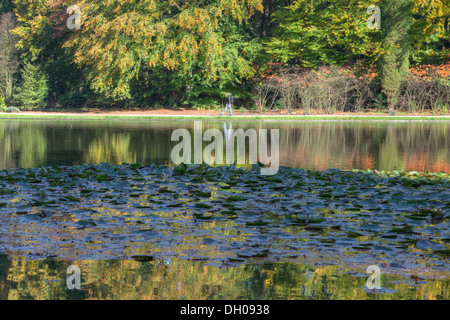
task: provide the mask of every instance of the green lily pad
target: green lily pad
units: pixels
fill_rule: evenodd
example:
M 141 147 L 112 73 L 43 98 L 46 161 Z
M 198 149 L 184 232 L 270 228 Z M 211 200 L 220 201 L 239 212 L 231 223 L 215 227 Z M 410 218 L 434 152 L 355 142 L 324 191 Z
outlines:
M 213 208 L 213 206 L 203 203 L 196 203 L 195 206 L 197 208 L 209 209 Z
M 197 196 L 202 197 L 207 197 L 207 198 L 211 197 L 212 193 L 210 192 L 199 192 L 201 191 L 197 192 Z
M 97 224 L 91 219 L 81 219 L 83 220 L 80 220 L 76 223 L 81 227 L 79 228 L 84 228 L 97 226 Z
M 195 218 L 202 220 L 211 220 L 215 219 L 215 216 L 211 215 L 205 215 L 201 214 L 195 213 L 193 214 Z
M 77 202 L 81 202 L 81 200 L 73 196 L 69 195 L 67 196 L 64 197 L 64 198 L 70 201 Z
M 358 237 L 363 236 L 363 234 L 358 232 L 355 230 L 349 230 L 349 229 L 346 231 L 348 236 L 351 237 Z
M 174 170 L 176 172 L 180 174 L 183 174 L 188 168 L 188 166 L 186 164 L 182 163 L 181 164 L 175 167 Z
M 248 200 L 244 197 L 240 195 L 234 195 L 230 196 L 226 199 L 229 201 L 244 201 Z
M 325 218 L 319 215 L 312 215 L 314 216 L 309 216 L 307 220 L 307 222 L 312 223 L 320 223 L 326 220 Z
M 246 226 L 264 226 L 268 224 L 269 223 L 261 220 L 257 220 L 259 221 L 251 222 L 246 222 Z

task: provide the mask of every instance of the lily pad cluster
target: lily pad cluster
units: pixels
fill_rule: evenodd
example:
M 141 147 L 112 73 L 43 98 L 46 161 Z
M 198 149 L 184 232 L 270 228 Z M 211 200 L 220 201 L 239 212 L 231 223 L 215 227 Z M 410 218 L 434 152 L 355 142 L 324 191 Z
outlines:
M 132 258 L 139 261 L 150 261 L 156 258 L 171 256 L 193 260 L 203 260 L 223 266 L 255 261 L 301 260 L 309 257 L 322 258 L 331 263 L 343 263 L 363 265 L 381 264 L 412 268 L 436 268 L 448 270 L 448 258 L 450 251 L 450 177 L 447 173 L 389 172 L 329 169 L 323 172 L 281 167 L 276 176 L 261 176 L 256 166 L 252 170 L 230 166 L 214 167 L 207 165 L 182 165 L 175 167 L 135 164 L 112 165 L 103 163 L 99 165 L 87 165 L 34 168 L 0 172 L 0 250 L 5 253 L 36 258 L 48 256 L 75 259 L 89 259 Z

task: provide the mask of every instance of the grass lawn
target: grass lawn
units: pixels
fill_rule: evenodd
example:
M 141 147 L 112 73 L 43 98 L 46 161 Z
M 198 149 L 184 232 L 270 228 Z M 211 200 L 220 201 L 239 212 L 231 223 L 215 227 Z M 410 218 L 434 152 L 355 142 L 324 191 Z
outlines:
M 283 120 L 294 121 L 317 120 L 347 120 L 380 121 L 393 120 L 397 121 L 412 120 L 431 120 L 450 121 L 450 115 L 416 114 L 398 114 L 393 116 L 383 113 L 356 113 L 322 114 L 308 115 L 298 114 L 288 115 L 284 113 L 278 112 L 256 113 L 258 112 L 241 112 L 237 111 L 231 116 L 226 115 L 221 116 L 219 111 L 204 110 L 206 111 L 196 110 L 179 111 L 167 110 L 133 111 L 97 111 L 75 111 L 53 112 L 37 112 L 5 113 L 0 113 L 0 119 L 43 119 L 66 120 L 113 120 L 117 119 L 136 120 L 219 120 L 225 119 L 230 120 Z

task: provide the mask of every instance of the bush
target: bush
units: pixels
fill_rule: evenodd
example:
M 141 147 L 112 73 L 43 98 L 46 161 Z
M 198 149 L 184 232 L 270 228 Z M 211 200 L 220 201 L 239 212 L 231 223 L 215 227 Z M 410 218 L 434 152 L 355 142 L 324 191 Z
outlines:
M 251 94 L 253 99 L 254 104 L 257 110 L 261 111 L 270 110 L 274 106 L 275 102 L 278 97 L 278 91 L 272 82 L 267 82 L 263 83 L 260 83 L 255 86 Z
M 425 66 L 412 70 L 407 80 L 402 87 L 398 108 L 412 113 L 417 112 L 423 112 L 426 110 L 430 110 L 434 112 L 439 112 L 447 110 L 449 108 L 450 100 L 450 64 L 439 66 Z
M 7 107 L 6 105 L 5 98 L 4 96 L 0 95 L 0 108 L 3 109 Z
M 0 112 L 20 112 L 20 110 L 18 108 L 14 107 L 7 107 L 4 96 L 0 96 Z
M 48 91 L 49 91 L 47 75 L 37 66 L 30 63 L 26 62 L 22 71 L 22 85 L 17 89 L 17 93 L 14 97 L 15 103 L 19 105 L 28 110 L 45 107 L 47 105 Z
M 364 77 L 357 77 L 349 68 L 328 67 L 306 70 L 292 67 L 279 70 L 254 89 L 253 94 L 254 101 L 258 110 L 269 109 L 278 103 L 276 99 L 281 100 L 283 106 L 288 113 L 293 109 L 302 108 L 305 114 L 309 114 L 314 110 L 318 112 L 322 112 L 333 113 L 337 111 L 361 111 L 371 104 L 374 96 L 374 87 L 372 78 Z
M 287 68 L 281 68 L 259 83 L 253 90 L 253 99 L 257 109 L 262 110 L 269 109 L 281 104 L 288 113 L 293 109 L 303 109 L 304 114 L 310 114 L 314 111 L 321 113 L 325 112 L 330 113 L 346 111 L 357 112 L 373 109 L 386 111 L 387 99 L 383 92 L 380 82 L 372 72 L 359 76 L 351 69 L 340 67 L 324 67 L 308 70 L 292 67 Z M 424 66 L 412 70 L 406 81 L 400 88 L 397 102 L 394 107 L 411 113 L 429 110 L 436 113 L 447 112 L 450 106 L 450 63 L 437 66 Z
M 321 67 L 320 69 L 308 71 L 299 83 L 298 93 L 303 107 L 307 109 L 312 108 L 321 112 L 333 113 L 337 111 L 355 111 L 351 101 L 356 97 L 356 93 L 359 89 L 360 81 L 349 69 L 333 67 Z

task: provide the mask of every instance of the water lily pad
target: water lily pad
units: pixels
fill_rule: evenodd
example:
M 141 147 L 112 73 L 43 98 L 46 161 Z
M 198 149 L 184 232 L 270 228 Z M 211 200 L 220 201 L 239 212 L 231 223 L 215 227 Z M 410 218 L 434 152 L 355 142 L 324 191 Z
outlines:
M 253 222 L 246 222 L 246 225 L 249 226 L 264 226 L 268 224 L 268 222 L 260 220 Z
M 210 209 L 214 207 L 208 204 L 202 203 L 196 203 L 195 206 L 196 208 L 209 209 Z
M 80 220 L 76 223 L 78 224 L 80 228 L 95 227 L 97 224 L 91 219 L 84 219 Z
M 230 196 L 226 199 L 229 201 L 244 201 L 248 200 L 244 197 L 240 195 L 234 195 Z
M 307 220 L 308 223 L 320 223 L 326 220 L 325 218 L 319 215 L 312 215 L 314 216 L 309 216 Z
M 442 250 L 435 250 L 434 252 L 441 255 L 446 255 L 446 256 L 450 255 L 450 249 L 446 249 Z
M 211 215 L 207 215 L 195 213 L 193 214 L 195 218 L 202 220 L 211 220 L 215 219 L 215 216 Z
M 186 164 L 183 163 L 181 164 L 180 165 L 175 167 L 174 170 L 176 172 L 180 174 L 183 174 L 188 168 Z
M 81 202 L 81 200 L 73 196 L 69 195 L 67 196 L 64 197 L 64 198 L 70 201 L 77 202 Z
M 360 226 L 360 229 L 365 231 L 376 232 L 381 232 L 382 230 L 382 229 L 379 225 L 373 224 L 367 224 Z
M 347 229 L 346 231 L 348 236 L 351 237 L 358 237 L 363 236 L 363 234 L 353 229 Z
M 419 240 L 415 243 L 415 247 L 422 250 L 428 250 L 426 249 L 435 250 L 445 250 L 445 248 L 442 244 L 428 240 Z
M 207 198 L 211 197 L 212 193 L 210 192 L 204 192 L 199 191 L 196 195 L 200 197 L 207 197 Z

